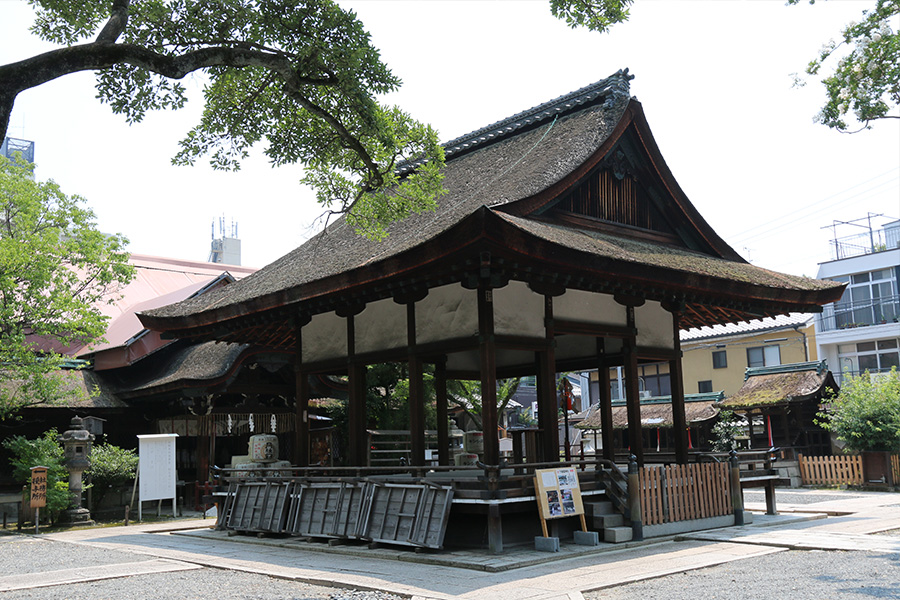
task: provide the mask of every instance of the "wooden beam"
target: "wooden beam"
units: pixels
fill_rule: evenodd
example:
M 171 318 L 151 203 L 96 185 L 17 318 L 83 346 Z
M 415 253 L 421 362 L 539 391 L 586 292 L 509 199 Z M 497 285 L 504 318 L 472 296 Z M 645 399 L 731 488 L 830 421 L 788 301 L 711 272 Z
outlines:
M 598 395 L 601 425 L 601 436 L 603 448 L 603 457 L 608 460 L 615 461 L 615 441 L 612 410 L 611 383 L 609 374 L 610 366 L 606 358 L 605 347 L 605 341 L 601 338 L 597 338 L 598 372 Z
M 640 407 L 638 366 L 636 348 L 636 339 L 632 337 L 624 340 L 625 372 L 625 384 L 628 425 L 628 436 L 631 455 L 636 457 L 639 466 L 643 466 L 643 444 Z M 635 327 L 635 312 L 633 306 L 626 306 L 628 326 Z
M 407 325 L 407 340 L 409 355 L 408 363 L 409 371 L 409 393 L 408 398 L 411 442 L 410 451 L 410 463 L 414 466 L 425 466 L 425 439 L 424 382 L 423 365 L 416 348 L 416 319 L 415 302 L 406 303 Z
M 675 456 L 677 464 L 688 464 L 688 451 L 687 428 L 685 409 L 684 384 L 680 344 L 680 311 L 672 311 L 672 331 L 674 348 L 677 352 L 677 356 L 669 360 L 670 383 L 672 404 L 674 445 L 675 445 Z
M 496 344 L 494 333 L 494 321 L 492 289 L 485 285 L 480 285 L 477 290 L 478 302 L 478 315 L 480 342 L 479 346 L 482 407 L 482 423 L 484 450 L 483 462 L 488 465 L 498 465 L 500 460 L 499 449 L 497 410 Z
M 608 324 L 590 323 L 568 320 L 554 319 L 554 329 L 555 335 L 561 335 L 568 334 L 595 337 L 628 338 L 635 335 L 635 330 L 626 326 L 620 326 Z
M 445 466 L 450 465 L 448 400 L 447 393 L 447 383 L 446 358 L 442 360 L 438 360 L 435 365 L 435 377 L 434 381 L 436 400 L 438 448 L 438 459 L 439 465 Z
M 546 462 L 559 462 L 559 443 L 558 404 L 556 386 L 555 334 L 552 296 L 546 295 L 544 299 L 545 334 L 548 342 L 547 350 L 538 353 L 539 360 L 537 377 L 539 417 L 542 460 Z
M 348 411 L 348 457 L 351 466 L 365 466 L 367 462 L 367 454 L 366 449 L 367 443 L 366 424 L 366 365 L 355 360 L 355 333 L 354 316 L 350 314 L 347 318 L 347 333 L 349 394 Z
M 295 435 L 294 464 L 298 466 L 308 466 L 310 461 L 309 409 L 309 398 L 310 392 L 308 374 L 303 368 L 302 353 L 302 325 L 296 327 L 295 396 L 295 408 L 296 412 Z

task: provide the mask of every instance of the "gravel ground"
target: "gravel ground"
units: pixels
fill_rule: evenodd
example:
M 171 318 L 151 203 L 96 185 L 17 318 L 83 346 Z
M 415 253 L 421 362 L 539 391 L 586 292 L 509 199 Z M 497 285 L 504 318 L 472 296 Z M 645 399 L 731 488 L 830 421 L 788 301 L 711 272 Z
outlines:
M 347 591 L 278 579 L 262 575 L 204 568 L 197 570 L 138 576 L 1 593 L 2 600 L 13 599 L 56 600 L 63 598 L 89 598 L 93 600 L 207 600 L 211 598 L 221 600 L 401 600 L 396 596 L 380 592 Z
M 185 600 L 214 598 L 221 600 L 401 600 L 398 596 L 382 592 L 369 592 L 345 590 L 290 581 L 262 575 L 225 570 L 204 568 L 195 570 L 143 575 L 90 582 L 0 593 L 2 600 L 22 599 L 55 600 L 62 598 L 82 598 L 118 600 L 159 599 Z M 86 565 L 94 566 L 152 560 L 156 557 L 104 549 L 24 536 L 0 535 L 0 575 L 15 575 L 73 568 Z
M 900 598 L 900 554 L 891 554 L 864 552 L 785 551 L 768 555 L 736 561 L 717 566 L 675 574 L 660 578 L 583 594 L 586 600 L 614 599 L 619 600 L 749 600 L 790 598 L 790 600 L 863 600 Z

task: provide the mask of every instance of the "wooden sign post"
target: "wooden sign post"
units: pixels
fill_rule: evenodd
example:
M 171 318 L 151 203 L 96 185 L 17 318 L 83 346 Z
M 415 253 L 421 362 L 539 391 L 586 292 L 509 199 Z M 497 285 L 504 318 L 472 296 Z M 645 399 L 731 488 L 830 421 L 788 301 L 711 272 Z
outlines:
M 31 468 L 30 506 L 35 509 L 35 534 L 39 533 L 39 514 L 40 508 L 46 506 L 47 482 L 47 474 L 48 468 L 43 466 L 37 466 Z
M 566 468 L 535 470 L 535 489 L 544 537 L 548 537 L 547 520 L 575 516 L 580 516 L 582 531 L 587 531 L 579 483 L 576 468 Z

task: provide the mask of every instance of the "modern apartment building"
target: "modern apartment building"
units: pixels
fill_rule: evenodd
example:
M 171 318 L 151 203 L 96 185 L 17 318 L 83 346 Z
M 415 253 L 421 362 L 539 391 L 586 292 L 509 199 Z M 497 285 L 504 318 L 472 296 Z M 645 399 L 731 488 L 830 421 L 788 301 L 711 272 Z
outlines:
M 868 371 L 872 373 L 889 371 L 893 367 L 900 367 L 900 296 L 897 291 L 900 278 L 900 220 L 880 219 L 887 222 L 877 228 L 870 223 L 879 217 L 871 214 L 868 218 L 852 223 L 858 227 L 861 221 L 868 224 L 863 232 L 848 236 L 833 238 L 832 243 L 832 260 L 820 264 L 816 278 L 846 282 L 847 287 L 841 300 L 824 307 L 824 312 L 815 319 L 816 339 L 819 359 L 824 358 L 840 384 L 843 377 Z

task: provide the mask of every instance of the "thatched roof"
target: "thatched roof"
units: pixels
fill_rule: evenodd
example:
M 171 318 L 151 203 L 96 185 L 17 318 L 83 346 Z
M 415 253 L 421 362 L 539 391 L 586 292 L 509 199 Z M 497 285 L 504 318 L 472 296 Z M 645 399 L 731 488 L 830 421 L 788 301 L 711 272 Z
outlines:
M 672 428 L 673 422 L 671 396 L 648 398 L 642 400 L 640 406 L 642 427 L 649 428 Z M 686 395 L 685 400 L 685 417 L 688 424 L 703 422 L 716 417 L 719 411 L 716 404 L 722 397 L 722 392 L 712 394 L 704 394 Z M 613 424 L 614 429 L 624 429 L 628 427 L 627 408 L 624 402 L 618 401 L 613 404 L 612 410 Z M 601 429 L 601 423 L 600 410 L 594 410 L 579 423 L 574 426 L 581 429 Z
M 144 395 L 149 392 L 161 392 L 199 385 L 206 386 L 223 382 L 234 376 L 236 369 L 240 366 L 242 356 L 248 348 L 244 345 L 232 344 L 219 344 L 212 342 L 184 346 L 167 355 L 167 360 L 157 362 L 156 366 L 142 370 L 143 377 L 120 385 L 120 394 L 126 397 Z
M 741 388 L 733 395 L 720 403 L 722 408 L 735 409 L 746 409 L 805 401 L 812 399 L 819 401 L 831 390 L 837 392 L 839 388 L 824 361 L 819 362 L 797 363 L 772 367 L 748 368 L 745 377 L 745 381 Z
M 683 293 L 688 305 L 682 321 L 687 326 L 742 320 L 754 313 L 780 314 L 792 310 L 812 310 L 839 297 L 842 285 L 777 273 L 748 264 L 713 231 L 679 188 L 656 147 L 639 102 L 630 98 L 628 70 L 447 143 L 446 191 L 436 211 L 415 215 L 391 226 L 388 239 L 378 242 L 357 235 L 342 218 L 295 250 L 233 285 L 172 305 L 143 312 L 140 317 L 145 326 L 181 337 L 255 343 L 292 349 L 295 340 L 290 318 L 301 312 L 309 315 L 332 311 L 351 302 L 362 303 L 390 297 L 397 290 L 431 287 L 462 280 L 470 256 L 488 248 L 512 253 L 507 264 L 529 261 L 527 269 L 510 273 L 513 278 L 557 277 L 565 269 L 567 287 L 609 293 L 635 285 L 658 302 Z M 633 235 L 639 228 L 597 221 L 589 227 L 548 221 L 544 214 L 598 168 L 611 169 L 620 161 L 633 161 L 655 199 L 643 207 L 667 223 L 664 233 Z

